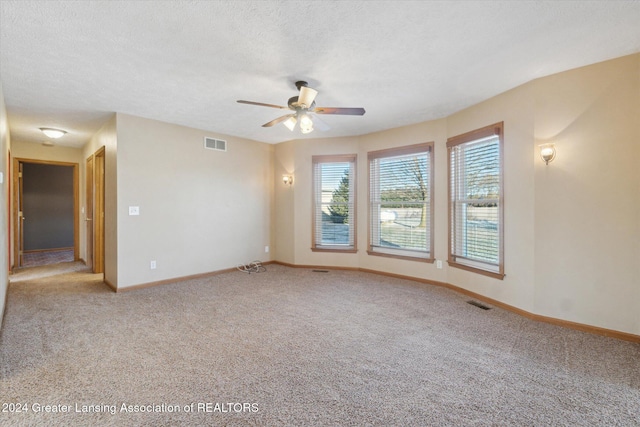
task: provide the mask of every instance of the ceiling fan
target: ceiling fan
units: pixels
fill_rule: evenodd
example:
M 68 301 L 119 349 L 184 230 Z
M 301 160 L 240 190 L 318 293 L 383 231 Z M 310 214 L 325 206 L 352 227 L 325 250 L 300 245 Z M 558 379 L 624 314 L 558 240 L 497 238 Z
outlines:
M 316 107 L 315 99 L 318 93 L 317 91 L 307 86 L 307 82 L 303 81 L 298 81 L 294 84 L 299 91 L 299 95 L 289 98 L 287 106 L 281 106 L 270 104 L 241 100 L 236 101 L 239 103 L 262 106 L 281 109 L 288 109 L 294 112 L 283 116 L 282 116 L 262 125 L 264 127 L 270 127 L 282 122 L 292 132 L 297 124 L 304 135 L 313 132 L 315 123 L 320 130 L 328 130 L 329 126 L 317 117 L 312 118 L 311 114 L 358 115 L 365 115 L 365 108 L 359 108 L 321 107 Z

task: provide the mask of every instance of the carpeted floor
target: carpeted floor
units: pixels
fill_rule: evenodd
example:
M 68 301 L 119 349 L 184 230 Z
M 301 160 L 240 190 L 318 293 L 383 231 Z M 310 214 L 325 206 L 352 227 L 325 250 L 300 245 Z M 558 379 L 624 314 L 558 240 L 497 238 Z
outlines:
M 248 274 L 236 272 L 130 292 L 116 294 L 78 264 L 59 265 L 59 275 L 45 277 L 47 272 L 23 270 L 12 277 L 3 332 L 0 338 L 0 395 L 6 411 L 0 412 L 1 425 L 121 425 L 414 426 L 640 426 L 640 345 L 535 322 L 497 308 L 486 311 L 465 303 L 469 299 L 446 289 L 365 273 L 338 271 L 322 273 L 270 264 L 264 273 Z M 67 413 L 45 411 L 69 409 Z M 16 410 L 26 404 L 27 412 Z
M 29 267 L 55 264 L 65 262 L 74 262 L 74 249 L 60 249 L 62 250 L 57 250 L 34 252 L 25 252 L 23 255 L 23 267 Z

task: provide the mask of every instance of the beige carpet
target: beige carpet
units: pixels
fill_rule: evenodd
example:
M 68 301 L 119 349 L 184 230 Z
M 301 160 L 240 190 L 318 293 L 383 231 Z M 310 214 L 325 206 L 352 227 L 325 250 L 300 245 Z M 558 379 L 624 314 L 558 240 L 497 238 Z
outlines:
M 60 250 L 55 250 L 35 252 L 25 252 L 23 255 L 23 267 L 27 267 L 40 266 L 54 264 L 65 262 L 74 262 L 74 249 L 62 249 Z
M 60 267 L 60 275 L 46 277 L 45 271 L 21 271 L 12 278 L 4 327 L 0 342 L 0 394 L 2 403 L 26 404 L 28 411 L 0 412 L 1 425 L 152 425 L 439 426 L 579 426 L 640 426 L 640 345 L 535 322 L 497 308 L 486 311 L 466 303 L 468 298 L 445 289 L 364 273 L 337 271 L 322 273 L 271 265 L 266 272 L 253 274 L 237 272 L 125 293 L 114 294 L 95 276 L 73 263 Z M 46 413 L 43 405 L 54 405 L 47 409 L 71 409 L 71 413 Z

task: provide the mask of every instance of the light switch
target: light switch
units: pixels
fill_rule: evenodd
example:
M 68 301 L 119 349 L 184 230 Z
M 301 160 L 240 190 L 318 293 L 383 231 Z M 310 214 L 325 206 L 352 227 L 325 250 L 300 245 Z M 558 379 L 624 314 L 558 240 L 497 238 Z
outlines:
M 139 215 L 139 207 L 137 206 L 129 206 L 129 215 Z

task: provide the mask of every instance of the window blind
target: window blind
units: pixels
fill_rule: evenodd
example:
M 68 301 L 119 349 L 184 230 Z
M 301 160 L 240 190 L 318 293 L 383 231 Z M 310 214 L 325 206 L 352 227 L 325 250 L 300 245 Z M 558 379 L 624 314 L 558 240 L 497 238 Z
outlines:
M 475 135 L 472 140 L 455 144 L 449 144 L 450 242 L 450 261 L 495 273 L 502 273 L 502 207 L 501 134 L 491 131 L 489 135 Z
M 355 156 L 342 157 L 328 156 L 330 157 L 315 156 L 314 161 L 314 218 L 313 222 L 314 248 L 319 249 L 332 249 L 343 250 L 355 248 Z
M 431 188 L 431 149 L 429 145 L 420 145 L 410 149 L 389 150 L 382 153 L 370 153 L 370 252 L 374 253 L 421 258 L 430 258 L 432 241 Z

